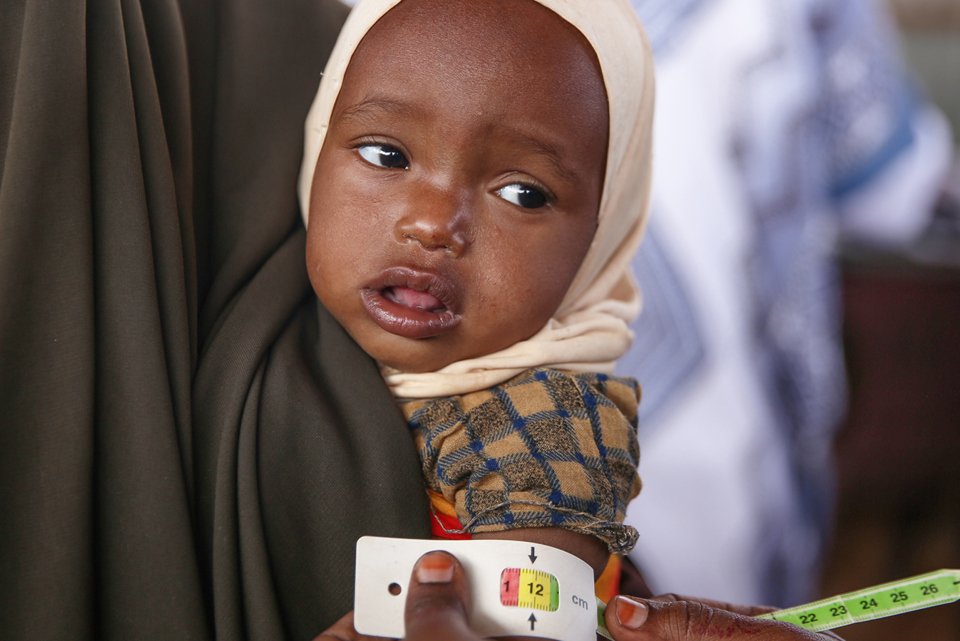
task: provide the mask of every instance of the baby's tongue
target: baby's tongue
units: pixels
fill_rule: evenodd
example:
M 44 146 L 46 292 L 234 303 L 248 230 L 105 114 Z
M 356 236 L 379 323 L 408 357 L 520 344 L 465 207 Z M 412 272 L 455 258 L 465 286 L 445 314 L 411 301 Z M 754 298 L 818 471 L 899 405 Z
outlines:
M 444 307 L 440 300 L 428 293 L 415 290 L 407 287 L 396 286 L 392 288 L 395 297 L 399 303 L 410 307 L 432 311 L 440 309 Z

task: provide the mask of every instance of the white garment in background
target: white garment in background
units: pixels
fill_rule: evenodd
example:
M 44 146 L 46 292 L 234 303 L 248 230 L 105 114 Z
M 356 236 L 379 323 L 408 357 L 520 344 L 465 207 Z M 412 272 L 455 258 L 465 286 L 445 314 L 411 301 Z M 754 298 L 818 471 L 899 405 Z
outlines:
M 893 35 L 879 4 L 870 0 L 631 0 L 650 32 L 657 65 L 654 186 L 649 232 L 634 263 L 645 300 L 634 345 L 618 366 L 618 373 L 636 376 L 644 387 L 640 424 L 642 494 L 630 506 L 626 520 L 641 532 L 633 557 L 655 591 L 786 606 L 812 597 L 832 507 L 831 442 L 845 403 L 839 332 L 838 281 L 834 249 L 843 233 L 879 242 L 909 242 L 922 231 L 951 155 L 946 120 L 926 105 L 901 66 Z

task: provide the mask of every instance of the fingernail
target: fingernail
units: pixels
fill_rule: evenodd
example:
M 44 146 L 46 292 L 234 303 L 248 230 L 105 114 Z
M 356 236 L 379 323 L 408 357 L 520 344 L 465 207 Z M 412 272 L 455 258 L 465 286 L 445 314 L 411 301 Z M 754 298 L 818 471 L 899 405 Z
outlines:
M 453 580 L 454 566 L 453 561 L 448 555 L 440 553 L 429 553 L 419 560 L 415 572 L 418 582 L 423 583 L 449 583 Z
M 648 606 L 644 603 L 638 602 L 622 596 L 618 596 L 616 602 L 615 609 L 615 613 L 620 624 L 627 629 L 636 630 L 640 628 L 648 618 L 649 610 Z

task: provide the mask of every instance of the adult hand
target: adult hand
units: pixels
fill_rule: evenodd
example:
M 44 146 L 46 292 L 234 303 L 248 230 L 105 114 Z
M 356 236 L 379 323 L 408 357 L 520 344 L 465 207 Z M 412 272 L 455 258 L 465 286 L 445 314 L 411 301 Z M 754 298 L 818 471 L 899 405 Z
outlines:
M 772 610 L 768 608 L 738 606 L 710 601 L 695 601 L 671 595 L 650 599 L 616 597 L 606 609 L 606 625 L 617 641 L 709 641 L 715 639 L 734 641 L 835 641 L 840 638 L 830 633 L 813 633 L 789 624 L 751 617 Z M 479 637 L 468 628 L 469 596 L 463 568 L 453 555 L 438 551 L 425 554 L 416 565 L 408 588 L 405 615 L 406 641 L 479 641 Z M 353 625 L 353 613 L 349 613 L 315 641 L 377 641 L 373 638 L 357 634 Z
M 405 616 L 406 636 L 407 641 L 480 641 L 480 637 L 470 630 L 467 623 L 469 611 L 469 594 L 464 570 L 456 558 L 446 552 L 437 551 L 426 554 L 419 559 L 414 569 L 407 592 Z M 360 635 L 354 629 L 353 611 L 351 612 L 318 637 L 314 641 L 383 641 L 377 638 Z
M 832 633 L 814 633 L 790 624 L 752 617 L 774 610 L 774 608 L 742 606 L 703 600 L 692 600 L 674 595 L 668 595 L 651 599 L 643 599 L 620 596 L 613 599 L 606 609 L 605 623 L 617 641 L 709 641 L 715 639 L 762 641 L 824 641 L 841 639 Z

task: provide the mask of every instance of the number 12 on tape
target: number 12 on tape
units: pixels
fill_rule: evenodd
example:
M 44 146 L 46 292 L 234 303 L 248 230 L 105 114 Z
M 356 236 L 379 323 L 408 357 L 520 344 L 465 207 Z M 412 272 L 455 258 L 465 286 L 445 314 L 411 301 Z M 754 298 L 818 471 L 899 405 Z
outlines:
M 822 631 L 944 604 L 960 599 L 960 570 L 940 570 L 929 573 L 822 600 L 812 603 L 766 614 L 759 617 L 792 623 L 813 631 Z
M 503 570 L 501 577 L 500 600 L 502 605 L 510 607 L 530 608 L 550 612 L 556 611 L 559 606 L 559 586 L 556 577 L 547 573 L 529 569 L 509 568 Z

